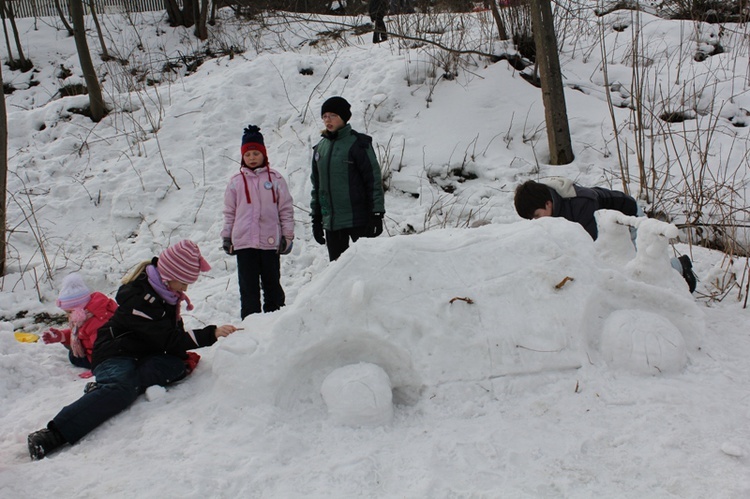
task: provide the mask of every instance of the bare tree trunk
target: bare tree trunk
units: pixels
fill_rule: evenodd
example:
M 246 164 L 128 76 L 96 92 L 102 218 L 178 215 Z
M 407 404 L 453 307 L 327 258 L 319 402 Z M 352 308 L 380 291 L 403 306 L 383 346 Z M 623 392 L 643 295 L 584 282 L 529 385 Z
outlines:
M 33 68 L 33 63 L 28 59 L 24 55 L 17 26 L 15 20 L 15 18 L 12 7 L 12 2 L 8 1 L 5 1 L 6 12 L 12 28 L 17 50 L 19 54 L 19 61 L 21 65 L 20 70 L 24 72 L 28 71 Z
M 173 27 L 178 26 L 184 25 L 184 20 L 182 12 L 177 4 L 176 0 L 164 0 L 168 18 L 169 25 Z
M 74 31 L 68 22 L 60 4 L 59 0 L 54 0 L 55 7 L 58 13 L 63 24 L 68 32 L 69 36 L 74 36 Z
M 95 5 L 95 0 L 89 0 L 89 4 L 91 12 L 92 17 L 96 28 L 99 40 L 102 51 L 101 58 L 104 62 L 110 60 L 110 57 L 103 36 L 102 30 L 96 14 Z
M 183 0 L 183 25 L 186 27 L 192 27 L 195 23 L 197 16 L 197 12 L 199 9 L 198 4 L 198 0 Z
M 550 0 L 531 0 L 530 6 L 536 50 L 536 62 L 539 69 L 546 123 L 546 127 L 550 152 L 550 163 L 554 165 L 568 164 L 574 160 L 564 94 L 563 89 L 562 78 Z
M 494 20 L 498 29 L 499 35 L 499 40 L 507 40 L 508 38 L 507 31 L 505 27 L 504 23 L 500 15 L 496 0 L 488 0 Z
M 83 14 L 83 7 L 82 0 L 70 0 L 71 15 L 74 28 L 74 36 L 79 59 L 88 91 L 90 108 L 91 119 L 95 122 L 99 122 L 106 114 L 106 109 L 104 105 L 101 88 L 93 63 L 87 42 Z
M 176 0 L 163 0 L 167 14 L 169 25 L 173 27 L 180 26 L 191 27 L 195 24 L 194 35 L 204 41 L 208 38 L 207 21 L 209 14 L 209 0 L 183 0 L 183 6 L 181 10 Z M 214 24 L 214 3 L 211 1 L 211 24 Z
M 8 54 L 8 64 L 11 69 L 15 69 L 16 62 L 12 54 L 12 48 L 9 37 L 6 23 L 5 22 L 6 17 L 5 15 L 4 0 L 0 0 L 0 17 L 3 23 L 3 30 L 7 48 Z
M 207 22 L 208 8 L 208 0 L 201 0 L 198 15 L 196 18 L 196 24 L 194 34 L 202 41 L 208 38 Z M 196 0 L 195 4 L 197 7 L 198 3 Z
M 34 28 L 33 26 L 34 31 L 38 31 L 38 23 L 39 15 L 37 2 L 36 0 L 32 0 L 31 5 L 32 10 L 32 14 L 34 21 Z
M 7 147 L 8 131 L 3 79 L 2 74 L 2 64 L 0 64 L 0 92 L 2 93 L 0 101 L 0 276 L 5 275 L 6 261 L 6 223 L 7 217 L 6 213 L 7 199 L 7 182 L 8 160 Z
M 216 21 L 217 1 L 212 1 L 211 4 L 211 12 L 208 23 L 209 24 L 213 26 L 215 25 Z

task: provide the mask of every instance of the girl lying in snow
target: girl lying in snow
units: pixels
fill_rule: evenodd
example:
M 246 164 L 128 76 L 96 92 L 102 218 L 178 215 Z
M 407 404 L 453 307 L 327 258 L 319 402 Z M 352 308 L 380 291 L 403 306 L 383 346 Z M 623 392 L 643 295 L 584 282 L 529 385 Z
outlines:
M 68 319 L 68 327 L 64 329 L 51 328 L 42 334 L 43 343 L 62 343 L 69 351 L 69 360 L 73 365 L 87 369 L 91 369 L 91 363 L 93 347 L 97 337 L 97 330 L 109 320 L 117 309 L 117 303 L 100 292 L 91 293 L 81 277 L 76 272 L 65 277 L 56 305 L 67 313 Z M 80 377 L 88 377 L 92 374 L 88 371 Z

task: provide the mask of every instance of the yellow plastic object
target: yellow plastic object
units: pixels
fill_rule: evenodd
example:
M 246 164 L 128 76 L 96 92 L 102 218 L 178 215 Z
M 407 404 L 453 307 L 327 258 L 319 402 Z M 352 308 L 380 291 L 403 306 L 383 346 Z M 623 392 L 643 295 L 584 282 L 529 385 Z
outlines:
M 32 333 L 28 333 L 19 331 L 14 333 L 16 340 L 20 342 L 29 343 L 33 343 L 39 341 L 39 335 Z

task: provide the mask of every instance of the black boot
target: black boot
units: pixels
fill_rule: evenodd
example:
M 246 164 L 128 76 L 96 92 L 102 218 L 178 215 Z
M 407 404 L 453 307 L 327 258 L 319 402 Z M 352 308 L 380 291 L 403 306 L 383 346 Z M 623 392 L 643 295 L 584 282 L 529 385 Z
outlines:
M 27 442 L 31 460 L 39 460 L 43 458 L 65 444 L 67 442 L 60 432 L 55 428 L 53 423 L 49 422 L 48 427 L 35 432 L 28 435 Z
M 682 275 L 685 280 L 688 284 L 689 290 L 692 294 L 695 290 L 697 285 L 697 278 L 696 274 L 692 270 L 692 263 L 688 255 L 683 255 L 678 258 L 680 262 L 682 267 Z

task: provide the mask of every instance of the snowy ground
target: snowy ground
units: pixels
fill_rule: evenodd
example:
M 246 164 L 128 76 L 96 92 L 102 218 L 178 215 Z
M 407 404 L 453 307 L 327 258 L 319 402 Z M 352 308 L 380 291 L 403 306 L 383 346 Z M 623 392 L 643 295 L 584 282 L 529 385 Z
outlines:
M 746 497 L 750 495 L 750 337 L 738 287 L 721 300 L 707 300 L 731 274 L 742 275 L 744 261 L 729 263 L 718 253 L 678 243 L 675 250 L 691 254 L 702 283 L 693 297 L 667 262 L 674 251 L 662 236 L 675 228 L 605 213 L 596 244 L 580 227 L 561 220 L 521 221 L 512 208 L 512 188 L 524 179 L 563 174 L 590 185 L 607 185 L 617 168 L 606 109 L 593 62 L 569 50 L 563 64 L 569 78 L 587 82 L 588 92 L 566 92 L 577 160 L 564 168 L 536 164 L 546 156 L 540 94 L 506 64 L 482 62 L 453 81 L 436 81 L 430 52 L 394 41 L 372 46 L 369 33 L 310 44 L 320 30 L 310 24 L 277 33 L 221 28 L 249 45 L 245 54 L 206 61 L 193 75 L 176 74 L 173 82 L 128 93 L 129 73 L 113 64 L 100 68 L 107 76 L 106 95 L 117 110 L 97 125 L 67 110 L 85 103 L 86 97 L 56 97 L 60 64 L 74 70 L 68 81 L 81 81 L 72 41 L 46 21 L 35 28 L 30 20 L 19 23 L 36 73 L 18 74 L 3 68 L 4 80 L 19 89 L 9 96 L 9 271 L 0 284 L 0 497 Z M 53 306 L 61 279 L 78 270 L 92 287 L 113 296 L 120 278 L 133 265 L 184 237 L 197 241 L 213 268 L 188 291 L 197 309 L 187 316 L 188 325 L 231 322 L 245 329 L 200 352 L 203 360 L 189 379 L 165 391 L 157 388 L 77 444 L 39 462 L 29 462 L 25 438 L 81 394 L 84 384 L 59 345 L 16 342 L 13 331 L 40 332 L 49 325 L 33 323 L 35 314 L 60 312 Z M 240 322 L 235 262 L 220 250 L 221 204 L 225 183 L 238 166 L 241 129 L 250 122 L 262 127 L 272 165 L 286 175 L 297 207 L 295 248 L 281 266 L 288 307 Z M 330 95 L 344 95 L 353 105 L 353 128 L 374 135 L 381 161 L 393 172 L 386 200 L 386 235 L 357 243 L 334 264 L 312 239 L 307 214 L 311 149 L 320 133 L 319 106 Z M 135 16 L 143 51 L 132 49 L 133 29 L 117 16 L 105 20 L 109 36 L 135 67 L 160 66 L 168 55 L 191 53 L 200 44 L 150 15 Z M 648 25 L 665 44 L 650 47 L 668 59 L 681 35 L 679 23 L 653 20 Z M 726 128 L 716 141 L 734 145 L 746 139 L 746 128 L 733 127 L 726 109 L 742 106 L 742 93 L 720 109 Z M 641 224 L 637 255 L 620 222 Z M 627 24 L 625 14 L 615 12 L 606 22 Z M 748 58 L 725 42 L 728 57 Z M 694 33 L 690 47 L 700 50 L 702 38 Z M 724 147 L 728 163 L 738 151 Z M 45 276 L 45 256 L 54 278 Z M 681 70 L 701 73 L 694 64 Z M 574 44 L 585 45 L 585 32 Z

